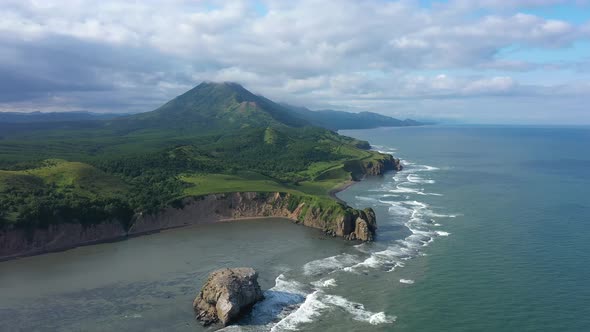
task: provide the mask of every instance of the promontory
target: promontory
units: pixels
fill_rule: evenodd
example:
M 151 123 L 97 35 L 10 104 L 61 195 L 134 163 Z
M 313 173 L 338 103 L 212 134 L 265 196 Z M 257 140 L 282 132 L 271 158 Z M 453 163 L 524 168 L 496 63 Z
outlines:
M 389 155 L 370 150 L 369 143 L 341 135 L 312 122 L 287 107 L 250 92 L 238 84 L 204 82 L 153 111 L 113 118 L 43 123 L 19 123 L 1 127 L 3 137 L 0 141 L 0 260 L 106 241 L 110 241 L 184 225 L 247 217 L 275 216 L 287 218 L 304 225 L 317 228 L 329 234 L 353 240 L 372 241 L 377 226 L 374 212 L 370 209 L 356 210 L 330 196 L 330 192 L 349 182 L 401 168 L 400 161 Z

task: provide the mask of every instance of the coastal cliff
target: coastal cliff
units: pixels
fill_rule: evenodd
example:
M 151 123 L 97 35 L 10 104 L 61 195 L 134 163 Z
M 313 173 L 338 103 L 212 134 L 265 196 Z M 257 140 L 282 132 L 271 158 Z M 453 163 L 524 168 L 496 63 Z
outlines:
M 137 215 L 128 232 L 130 236 L 153 232 L 163 229 L 223 220 L 260 217 L 279 217 L 286 218 L 303 225 L 321 230 L 330 235 L 343 237 L 350 240 L 373 241 L 376 224 L 375 212 L 371 209 L 357 210 L 334 201 L 322 201 L 310 196 L 297 195 L 286 193 L 244 192 L 246 193 L 233 193 L 215 194 L 184 199 L 180 202 L 181 208 L 169 207 L 154 215 Z
M 378 158 L 361 161 L 352 161 L 344 163 L 344 168 L 349 171 L 354 181 L 360 181 L 365 176 L 375 176 L 384 174 L 387 171 L 401 171 L 403 168 L 400 159 L 395 158 L 391 155 L 387 154 L 379 154 Z
M 371 175 L 373 176 L 378 175 L 382 175 L 386 171 L 390 170 L 401 171 L 403 167 L 399 159 L 395 158 L 391 155 L 387 154 L 381 154 L 382 158 L 376 162 L 372 161 L 365 164 L 364 165 L 363 173 L 367 175 Z
M 18 229 L 0 230 L 0 261 L 20 257 L 67 249 L 79 246 L 119 240 L 129 237 L 156 232 L 167 229 L 190 225 L 245 218 L 270 217 L 286 218 L 303 225 L 321 230 L 327 234 L 351 240 L 372 241 L 377 227 L 375 214 L 372 209 L 357 210 L 335 200 L 308 195 L 282 192 L 235 192 L 214 194 L 183 198 L 154 214 L 136 213 L 130 222 L 121 222 L 113 220 L 87 226 L 76 223 L 62 223 L 32 230 Z M 373 160 L 349 165 L 353 180 L 359 180 L 365 175 L 380 175 L 389 170 L 401 170 L 401 165 L 398 160 L 389 155 L 382 154 L 380 160 Z
M 288 193 L 244 192 L 242 193 L 225 193 L 185 198 L 178 202 L 175 207 L 170 206 L 155 214 L 135 214 L 128 231 L 118 222 L 107 222 L 85 227 L 80 224 L 67 223 L 50 226 L 46 229 L 36 229 L 30 232 L 21 229 L 4 231 L 0 231 L 0 260 L 8 259 L 67 249 L 78 246 L 118 240 L 130 237 L 157 232 L 161 230 L 197 224 L 210 223 L 226 220 L 262 217 L 277 217 L 289 219 L 296 223 L 322 230 L 327 234 L 353 240 L 372 241 L 376 228 L 375 212 L 371 209 L 357 210 L 331 200 L 319 200 L 312 196 L 296 195 Z
M 117 221 L 110 221 L 94 225 L 86 226 L 75 223 L 65 223 L 48 226 L 46 229 L 37 229 L 30 231 L 24 229 L 4 230 L 0 230 L 0 261 L 25 256 L 30 256 L 55 251 L 63 250 L 80 246 L 119 240 L 127 237 L 127 231 L 124 229 L 123 224 Z

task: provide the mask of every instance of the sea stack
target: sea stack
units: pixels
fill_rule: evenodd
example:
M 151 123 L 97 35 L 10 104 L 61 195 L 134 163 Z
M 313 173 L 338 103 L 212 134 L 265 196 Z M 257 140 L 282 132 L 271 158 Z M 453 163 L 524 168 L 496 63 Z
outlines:
M 246 313 L 257 302 L 263 299 L 263 294 L 257 280 L 258 276 L 257 272 L 251 268 L 224 268 L 212 272 L 193 303 L 193 307 L 195 311 L 197 319 L 201 321 L 205 326 L 216 323 L 226 326 L 234 322 L 237 318 Z

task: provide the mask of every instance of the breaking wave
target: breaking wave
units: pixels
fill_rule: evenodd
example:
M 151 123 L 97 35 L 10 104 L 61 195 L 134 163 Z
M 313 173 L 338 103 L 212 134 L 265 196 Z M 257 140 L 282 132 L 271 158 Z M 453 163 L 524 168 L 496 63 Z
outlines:
M 440 219 L 456 218 L 459 214 L 447 214 L 432 206 L 425 200 L 425 196 L 443 196 L 425 189 L 435 183 L 434 172 L 441 170 L 433 166 L 417 164 L 403 159 L 404 170 L 398 172 L 378 188 L 369 190 L 369 195 L 359 195 L 354 198 L 361 204 L 369 203 L 386 211 L 389 216 L 380 216 L 380 223 L 405 227 L 407 233 L 403 238 L 355 245 L 353 253 L 345 253 L 311 261 L 302 266 L 303 277 L 316 279 L 304 284 L 281 275 L 275 280 L 275 286 L 265 293 L 265 300 L 254 307 L 254 315 L 262 322 L 266 321 L 268 329 L 272 331 L 289 331 L 302 329 L 301 325 L 312 322 L 325 313 L 340 310 L 356 321 L 376 325 L 394 323 L 397 317 L 384 312 L 374 312 L 367 309 L 364 304 L 351 301 L 340 295 L 329 294 L 333 289 L 337 290 L 340 286 L 339 278 L 342 274 L 375 271 L 391 272 L 404 267 L 407 261 L 424 254 L 424 249 L 439 237 L 448 237 L 450 233 L 441 229 Z M 382 146 L 374 146 L 381 152 L 391 153 L 396 150 Z M 399 283 L 407 285 L 413 284 L 415 280 L 400 278 Z
M 376 325 L 393 323 L 397 317 L 387 315 L 383 312 L 374 312 L 367 310 L 363 304 L 350 301 L 341 296 L 328 294 L 325 290 L 336 286 L 336 279 L 323 279 L 310 283 L 316 287 L 306 290 L 304 285 L 296 281 L 288 280 L 281 274 L 276 278 L 274 287 L 264 293 L 265 299 L 254 306 L 251 316 L 257 317 L 249 322 L 262 326 L 266 326 L 268 330 L 275 332 L 282 331 L 298 331 L 301 324 L 310 323 L 325 312 L 339 308 L 350 314 L 354 320 Z M 277 321 L 264 325 L 263 323 L 273 319 Z
M 351 301 L 341 296 L 326 294 L 322 289 L 316 289 L 306 297 L 304 302 L 300 306 L 278 322 L 271 328 L 271 332 L 286 331 L 292 331 L 299 330 L 299 326 L 304 323 L 311 323 L 318 317 L 327 311 L 333 310 L 338 308 L 343 310 L 350 315 L 354 320 L 368 323 L 372 325 L 390 324 L 396 321 L 396 317 L 388 315 L 383 312 L 374 312 L 367 310 L 363 304 Z
M 409 174 L 407 177 L 407 179 L 410 183 L 423 184 L 434 184 L 436 180 L 426 179 L 414 174 Z
M 307 263 L 303 266 L 303 270 L 305 275 L 320 275 L 327 272 L 331 272 L 342 269 L 351 264 L 353 264 L 358 261 L 358 256 L 353 255 L 349 254 L 342 254 L 333 256 L 322 259 L 312 261 Z

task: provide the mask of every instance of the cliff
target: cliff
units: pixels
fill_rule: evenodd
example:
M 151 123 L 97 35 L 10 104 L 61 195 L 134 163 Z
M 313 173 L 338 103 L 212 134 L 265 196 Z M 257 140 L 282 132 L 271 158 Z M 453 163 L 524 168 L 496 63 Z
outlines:
M 181 201 L 182 208 L 169 207 L 154 215 L 138 215 L 129 230 L 128 234 L 133 235 L 152 232 L 162 229 L 222 220 L 261 217 L 281 217 L 290 219 L 297 223 L 319 229 L 330 235 L 343 237 L 352 240 L 372 241 L 376 227 L 376 219 L 373 209 L 357 210 L 331 200 L 322 200 L 312 196 L 297 195 L 286 193 L 266 193 L 246 192 L 239 193 L 215 194 L 192 198 L 187 198 Z
M 364 169 L 362 173 L 368 175 L 374 176 L 377 175 L 381 175 L 387 171 L 393 170 L 398 171 L 402 171 L 403 167 L 399 159 L 395 158 L 388 154 L 381 154 L 381 158 L 376 160 L 369 161 L 363 164 Z
M 278 217 L 287 218 L 306 226 L 319 229 L 330 235 L 343 237 L 350 240 L 373 241 L 376 225 L 375 213 L 370 209 L 357 210 L 331 200 L 322 200 L 312 196 L 297 195 L 276 192 L 272 193 L 245 192 L 239 193 L 214 194 L 198 197 L 186 198 L 179 202 L 180 206 L 167 208 L 156 214 L 136 214 L 129 229 L 125 230 L 120 222 L 107 222 L 85 227 L 79 224 L 66 224 L 52 225 L 46 229 L 38 229 L 28 232 L 19 229 L 15 230 L 0 231 L 0 260 L 8 259 L 67 249 L 82 245 L 119 240 L 127 237 L 156 232 L 165 229 L 232 219 L 263 217 Z
M 394 158 L 392 155 L 380 153 L 375 157 L 367 160 L 351 161 L 345 163 L 344 168 L 351 173 L 352 179 L 355 181 L 359 181 L 365 176 L 375 176 L 384 174 L 387 171 L 401 171 L 403 168 L 400 159 Z
M 0 261 L 23 256 L 27 256 L 68 249 L 79 246 L 119 240 L 127 237 L 127 232 L 119 221 L 110 221 L 85 227 L 81 224 L 67 223 L 55 225 L 51 225 L 46 229 L 37 229 L 33 231 L 28 231 L 23 229 L 5 230 L 0 230 Z
M 156 232 L 162 230 L 195 224 L 208 223 L 231 219 L 266 217 L 278 217 L 290 219 L 296 223 L 322 230 L 326 234 L 342 237 L 349 240 L 372 241 L 377 227 L 375 214 L 372 209 L 357 210 L 335 200 L 310 195 L 279 192 L 237 192 L 214 194 L 185 198 L 154 214 L 137 213 L 129 223 L 111 220 L 89 226 L 73 223 L 66 223 L 51 225 L 45 229 L 24 230 L 20 229 L 0 230 L 0 261 L 20 257 L 68 249 L 78 246 L 119 240 L 132 236 Z M 391 155 L 381 154 L 379 158 L 345 165 L 351 173 L 354 180 L 358 180 L 365 175 L 380 175 L 389 170 L 401 170 L 399 159 L 394 159 Z M 124 225 L 130 225 L 128 229 Z

